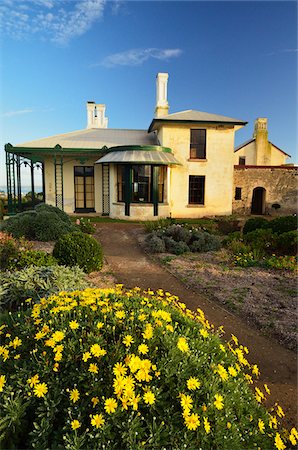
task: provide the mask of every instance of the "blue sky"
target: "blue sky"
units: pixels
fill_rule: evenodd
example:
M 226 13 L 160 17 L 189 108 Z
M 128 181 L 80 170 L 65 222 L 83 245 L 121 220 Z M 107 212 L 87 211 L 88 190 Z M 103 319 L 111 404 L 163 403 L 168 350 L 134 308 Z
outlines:
M 254 120 L 258 117 L 268 117 L 269 140 L 293 156 L 291 162 L 297 162 L 297 3 L 293 1 L 207 1 L 178 2 L 164 1 L 139 2 L 135 1 L 73 0 L 1 0 L 0 11 L 2 52 L 1 57 L 0 142 L 1 148 L 8 142 L 15 144 L 86 127 L 86 100 L 106 104 L 110 128 L 147 128 L 152 120 L 155 104 L 155 77 L 158 72 L 169 72 L 168 97 L 171 112 L 193 109 L 235 117 L 249 122 L 247 126 L 236 133 L 236 146 L 252 137 Z M 0 157 L 0 185 L 5 184 L 4 149 Z M 29 181 L 28 173 L 24 179 L 25 185 Z

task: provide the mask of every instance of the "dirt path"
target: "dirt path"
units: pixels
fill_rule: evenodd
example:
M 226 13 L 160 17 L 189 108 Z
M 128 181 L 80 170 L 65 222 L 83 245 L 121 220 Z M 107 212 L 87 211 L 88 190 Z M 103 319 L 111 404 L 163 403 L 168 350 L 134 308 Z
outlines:
M 283 408 L 286 414 L 288 425 L 297 425 L 297 355 L 293 352 L 282 347 L 278 343 L 263 336 L 254 329 L 249 327 L 244 321 L 224 309 L 218 304 L 213 302 L 189 289 L 165 269 L 151 260 L 142 250 L 138 242 L 138 238 L 143 231 L 140 225 L 125 223 L 102 223 L 97 225 L 96 235 L 102 244 L 105 257 L 118 283 L 123 283 L 128 289 L 137 286 L 143 289 L 150 288 L 154 290 L 160 288 L 178 296 L 189 308 L 194 310 L 199 307 L 204 311 L 207 319 L 217 327 L 223 325 L 228 339 L 231 333 L 235 334 L 241 343 L 249 348 L 250 352 L 249 357 L 250 362 L 258 365 L 261 371 L 260 384 L 267 383 L 271 390 L 271 394 L 268 406 L 277 401 Z

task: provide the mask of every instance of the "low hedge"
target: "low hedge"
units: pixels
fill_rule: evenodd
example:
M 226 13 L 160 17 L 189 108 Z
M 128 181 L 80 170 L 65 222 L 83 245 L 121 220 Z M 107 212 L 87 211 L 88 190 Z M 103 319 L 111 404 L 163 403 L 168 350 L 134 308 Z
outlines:
M 91 236 L 90 236 L 78 231 L 74 232 L 68 233 L 59 238 L 54 247 L 53 252 L 53 256 L 58 260 L 59 264 L 70 266 L 77 266 L 82 268 L 84 272 L 89 273 L 93 271 L 97 271 L 102 268 L 103 258 L 102 249 L 98 241 Z
M 276 404 L 270 414 L 261 404 L 269 392 L 268 386 L 250 389 L 249 385 L 258 373 L 258 368 L 246 360 L 247 349 L 239 344 L 235 335 L 226 346 L 212 329 L 201 310 L 195 314 L 185 308 L 178 298 L 160 290 L 155 293 L 149 290 L 141 293 L 139 287 L 127 292 L 118 287 L 114 289 L 88 289 L 84 291 L 55 295 L 34 305 L 22 315 L 10 315 L 1 328 L 4 337 L 1 354 L 1 376 L 0 441 L 2 448 L 83 449 L 199 449 L 209 450 L 242 449 L 283 449 L 297 438 L 297 431 L 293 428 L 289 435 L 278 423 L 284 411 Z
M 57 208 L 50 205 L 41 204 L 36 206 L 35 210 L 27 211 L 17 214 L 4 221 L 0 228 L 7 233 L 9 233 L 16 238 L 24 237 L 30 240 L 49 241 L 57 240 L 60 236 L 75 229 L 75 227 L 69 218 L 66 213 Z
M 29 297 L 33 301 L 39 301 L 42 297 L 46 297 L 54 293 L 61 291 L 71 291 L 88 287 L 85 274 L 80 268 L 76 267 L 72 268 L 54 265 L 55 266 L 39 267 L 33 266 L 17 271 L 0 273 L 0 309 L 10 311 L 15 310 L 21 307 L 23 308 L 27 305 L 26 301 Z

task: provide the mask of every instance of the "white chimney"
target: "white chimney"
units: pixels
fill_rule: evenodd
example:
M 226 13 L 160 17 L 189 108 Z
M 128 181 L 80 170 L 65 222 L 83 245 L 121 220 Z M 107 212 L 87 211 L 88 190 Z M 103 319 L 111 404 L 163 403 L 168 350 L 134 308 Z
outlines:
M 158 73 L 156 79 L 156 100 L 155 117 L 161 117 L 169 114 L 169 107 L 167 99 L 167 89 L 168 77 L 169 77 L 168 73 Z
M 96 105 L 94 101 L 88 101 L 87 104 L 87 129 L 94 128 L 107 128 L 108 126 L 108 118 L 105 117 L 105 112 L 106 106 L 103 104 L 97 104 Z

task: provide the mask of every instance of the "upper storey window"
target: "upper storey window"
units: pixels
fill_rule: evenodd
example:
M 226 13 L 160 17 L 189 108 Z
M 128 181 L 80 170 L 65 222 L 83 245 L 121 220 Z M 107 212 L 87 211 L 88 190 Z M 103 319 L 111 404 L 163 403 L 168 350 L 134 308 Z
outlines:
M 191 132 L 190 139 L 190 159 L 206 159 L 206 130 L 204 129 L 191 129 L 190 132 Z

